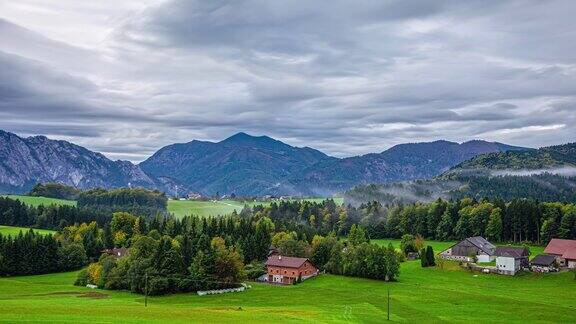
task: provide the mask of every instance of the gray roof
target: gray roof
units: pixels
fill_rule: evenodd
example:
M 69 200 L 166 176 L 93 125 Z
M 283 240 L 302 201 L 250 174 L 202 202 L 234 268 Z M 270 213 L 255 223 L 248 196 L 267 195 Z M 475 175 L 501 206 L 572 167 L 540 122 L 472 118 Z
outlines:
M 494 253 L 495 246 L 488 241 L 484 238 L 480 236 L 475 236 L 477 237 L 470 237 L 466 239 L 468 241 L 475 246 L 484 252 L 489 255 L 493 255 Z
M 540 254 L 536 256 L 531 262 L 532 265 L 547 266 L 549 266 L 553 264 L 555 260 L 556 257 L 553 255 L 544 254 Z
M 497 247 L 496 250 L 496 256 L 506 257 L 519 258 L 524 258 L 529 256 L 529 252 L 528 248 L 524 247 L 510 247 L 507 246 L 503 247 Z

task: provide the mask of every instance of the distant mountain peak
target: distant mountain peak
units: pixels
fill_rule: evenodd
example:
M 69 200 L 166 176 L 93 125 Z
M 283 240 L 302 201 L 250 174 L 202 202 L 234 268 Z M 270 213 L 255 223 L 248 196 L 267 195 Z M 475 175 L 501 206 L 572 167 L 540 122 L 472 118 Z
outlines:
M 268 136 L 256 136 L 250 135 L 244 132 L 239 132 L 219 142 L 225 144 L 227 143 L 232 144 L 250 144 L 269 143 L 273 143 L 277 144 L 280 143 L 285 144 Z

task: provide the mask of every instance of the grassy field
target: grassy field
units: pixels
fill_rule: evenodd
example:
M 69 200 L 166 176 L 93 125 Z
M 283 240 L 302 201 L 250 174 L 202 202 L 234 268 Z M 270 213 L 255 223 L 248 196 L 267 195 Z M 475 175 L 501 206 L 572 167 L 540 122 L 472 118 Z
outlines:
M 246 203 L 248 206 L 263 205 L 268 205 L 270 202 L 256 202 L 250 201 L 246 202 L 242 202 L 231 200 L 209 201 L 196 201 L 186 200 L 182 201 L 178 200 L 170 200 L 168 203 L 168 211 L 179 218 L 183 217 L 187 215 L 192 215 L 204 217 L 210 217 L 229 214 L 235 210 L 239 213 Z M 311 199 L 306 199 L 307 201 L 322 202 L 325 198 L 309 198 Z M 341 198 L 333 198 L 337 204 L 343 204 L 343 199 Z
M 451 246 L 457 242 L 437 241 L 426 240 L 424 245 L 431 245 L 435 253 L 439 253 L 443 251 Z M 400 249 L 400 239 L 377 239 L 375 240 L 371 240 L 371 242 L 381 245 L 385 245 L 387 246 L 390 242 L 395 248 Z M 535 256 L 544 252 L 544 246 L 529 246 L 531 254 L 531 258 L 535 257 Z M 503 246 L 507 245 L 503 243 L 501 244 L 494 244 L 497 246 Z
M 144 307 L 144 296 L 121 292 L 89 289 L 71 286 L 77 273 L 68 273 L 12 278 L 0 278 L 0 322 L 88 322 L 109 323 L 113 322 L 132 323 L 157 322 L 298 322 L 302 323 L 335 322 L 360 322 L 382 323 L 386 318 L 387 300 L 386 295 L 389 288 L 391 297 L 391 320 L 414 322 L 492 322 L 509 323 L 544 322 L 573 322 L 576 317 L 576 283 L 571 273 L 549 274 L 527 274 L 514 277 L 473 273 L 461 270 L 453 263 L 449 263 L 445 269 L 431 268 L 421 268 L 418 261 L 402 263 L 401 275 L 398 282 L 393 283 L 329 275 L 322 275 L 296 286 L 274 286 L 263 284 L 252 284 L 253 288 L 247 292 L 223 295 L 203 296 L 184 294 L 149 298 L 148 307 Z
M 3 195 L 6 197 L 13 199 L 19 200 L 26 204 L 34 206 L 45 205 L 45 206 L 53 204 L 60 205 L 76 205 L 76 201 L 51 198 L 41 197 L 36 197 L 20 195 Z
M 17 227 L 6 226 L 0 225 L 0 234 L 5 235 L 10 235 L 14 236 L 19 234 L 20 230 L 25 232 L 29 230 L 29 228 Z M 54 231 L 42 229 L 34 229 L 34 231 L 40 234 L 53 234 L 56 232 Z
M 183 217 L 187 215 L 192 215 L 204 217 L 210 217 L 229 214 L 235 210 L 239 213 L 246 203 L 250 206 L 259 205 L 266 205 L 270 203 L 266 202 L 241 202 L 232 200 L 210 201 L 191 201 L 187 200 L 183 201 L 177 200 L 168 200 L 168 211 L 179 218 Z M 29 205 L 33 205 L 33 206 L 54 204 L 61 205 L 76 205 L 76 201 L 41 197 L 35 197 L 19 195 L 3 195 L 6 197 L 19 200 Z M 307 201 L 322 202 L 325 198 L 308 198 Z M 334 198 L 335 202 L 340 205 L 344 202 L 342 198 Z

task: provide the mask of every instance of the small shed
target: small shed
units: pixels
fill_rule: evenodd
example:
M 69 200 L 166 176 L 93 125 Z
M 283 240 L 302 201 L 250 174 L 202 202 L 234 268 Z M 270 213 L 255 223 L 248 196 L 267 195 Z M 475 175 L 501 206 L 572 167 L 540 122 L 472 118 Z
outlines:
M 544 254 L 540 254 L 535 257 L 534 258 L 530 263 L 531 270 L 535 272 L 548 272 L 557 271 L 556 260 L 556 256 L 552 255 Z

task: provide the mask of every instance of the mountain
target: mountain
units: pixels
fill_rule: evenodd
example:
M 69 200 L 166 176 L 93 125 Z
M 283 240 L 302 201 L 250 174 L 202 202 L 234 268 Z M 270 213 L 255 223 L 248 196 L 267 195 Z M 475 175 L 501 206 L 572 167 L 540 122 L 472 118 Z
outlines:
M 258 196 L 269 194 L 278 195 L 328 196 L 345 191 L 359 184 L 378 183 L 431 178 L 468 159 L 487 152 L 524 151 L 529 149 L 482 141 L 471 141 L 460 144 L 446 141 L 397 145 L 381 153 L 341 159 L 329 156 L 317 150 L 307 147 L 294 147 L 266 136 L 252 136 L 245 133 L 239 133 L 219 142 L 199 141 L 169 145 L 162 148 L 138 165 L 125 161 L 112 161 L 103 155 L 65 141 L 51 140 L 43 136 L 23 138 L 11 133 L 0 131 L 0 192 L 25 192 L 38 182 L 57 182 L 83 189 L 96 187 L 113 188 L 131 185 L 158 189 L 173 194 L 177 189 L 180 194 L 192 191 L 210 195 L 215 193 Z
M 557 168 L 564 166 L 576 166 L 576 143 L 568 143 L 568 144 L 546 147 L 535 150 L 501 152 L 481 155 L 475 157 L 469 160 L 456 165 L 449 173 L 453 173 L 466 170 L 508 170 L 512 171 L 516 170 L 533 170 Z
M 372 154 L 335 160 L 323 161 L 305 170 L 300 177 L 289 181 L 296 187 L 307 188 L 309 195 L 323 195 L 336 192 L 343 192 L 359 184 L 380 183 L 386 183 L 416 179 L 427 179 L 441 174 L 457 164 L 481 154 L 492 152 L 517 151 L 525 151 L 531 149 L 507 145 L 500 143 L 475 140 L 460 144 L 441 140 L 435 142 L 399 144 L 379 154 Z
M 80 146 L 62 140 L 51 140 L 43 136 L 38 136 L 23 138 L 11 133 L 0 130 L 0 192 L 22 193 L 28 191 L 38 182 L 56 182 L 83 189 L 97 187 L 109 188 L 120 187 L 126 187 L 130 183 L 135 186 L 150 187 L 155 187 L 154 181 L 144 173 L 138 166 L 126 161 L 113 161 L 98 153 L 90 151 Z
M 208 194 L 220 193 L 225 194 L 235 193 L 241 195 L 260 195 L 270 193 L 290 194 L 294 195 L 300 193 L 297 188 L 281 182 L 285 179 L 296 175 L 307 167 L 323 161 L 337 160 L 319 151 L 307 147 L 301 148 L 291 146 L 266 136 L 255 137 L 244 133 L 239 133 L 219 142 L 194 141 L 186 143 L 175 144 L 164 147 L 140 164 L 143 171 L 161 181 L 180 185 L 189 190 L 202 192 Z
M 346 192 L 345 197 L 349 202 L 358 203 L 376 200 L 383 203 L 429 201 L 439 198 L 450 199 L 459 199 L 465 197 L 499 199 L 507 201 L 517 198 L 528 198 L 543 201 L 553 201 L 576 202 L 576 142 L 562 145 L 541 148 L 536 150 L 516 150 L 478 155 L 457 165 L 441 175 L 432 179 L 382 184 L 360 185 Z

